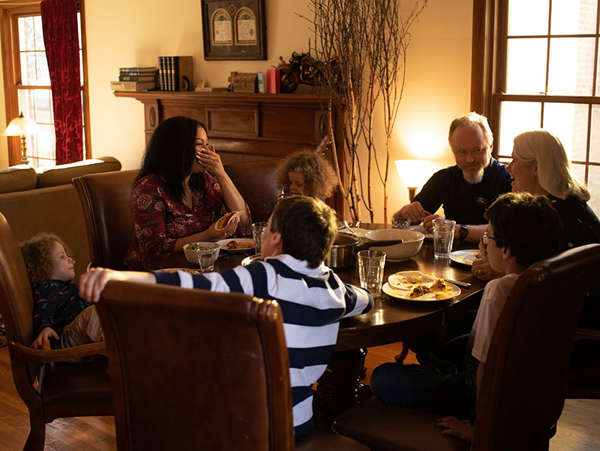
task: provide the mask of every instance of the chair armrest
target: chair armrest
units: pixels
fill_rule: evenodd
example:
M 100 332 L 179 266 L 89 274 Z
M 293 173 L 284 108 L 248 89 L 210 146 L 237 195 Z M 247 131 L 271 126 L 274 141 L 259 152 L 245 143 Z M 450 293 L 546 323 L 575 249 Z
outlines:
M 104 342 L 92 343 L 68 348 L 47 350 L 31 348 L 20 343 L 11 342 L 10 346 L 16 353 L 28 359 L 41 363 L 45 363 L 69 361 L 89 356 L 98 355 L 107 355 Z
M 577 328 L 576 331 L 575 337 L 575 341 L 584 340 L 582 339 L 600 341 L 600 330 L 594 329 L 581 328 Z

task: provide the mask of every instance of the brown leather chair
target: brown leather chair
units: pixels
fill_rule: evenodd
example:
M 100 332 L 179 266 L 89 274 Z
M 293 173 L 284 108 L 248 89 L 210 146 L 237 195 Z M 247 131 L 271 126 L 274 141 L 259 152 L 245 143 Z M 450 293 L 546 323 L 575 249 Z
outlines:
M 257 299 L 238 293 L 213 293 L 201 290 L 188 290 L 171 286 L 110 281 L 104 290 L 98 309 L 105 333 L 113 390 L 118 450 L 176 450 L 294 450 L 289 364 L 280 309 L 277 303 Z M 298 449 L 368 449 L 349 439 L 330 434 L 315 434 L 302 442 Z
M 521 275 L 508 298 L 493 336 L 477 403 L 477 412 L 471 450 L 548 450 L 549 441 L 562 410 L 566 392 L 571 349 L 583 300 L 600 265 L 600 244 L 591 244 L 567 251 L 555 257 L 534 264 Z M 357 406 L 341 415 L 334 424 L 334 429 L 369 445 L 372 449 L 397 450 L 437 449 L 444 450 L 468 449 L 468 445 L 457 440 L 442 437 L 434 425 L 436 415 L 384 405 L 372 398 L 365 405 Z
M 131 190 L 138 170 L 123 171 L 92 174 L 74 178 L 73 183 L 78 193 L 82 206 L 87 227 L 91 258 L 93 266 L 99 266 L 117 269 L 125 269 L 124 260 L 128 248 L 131 242 L 133 231 L 133 225 L 129 203 Z
M 87 363 L 56 363 L 104 353 L 104 343 L 97 343 L 57 350 L 32 349 L 28 345 L 34 340 L 32 320 L 33 301 L 31 288 L 22 255 L 4 215 L 0 214 L 0 312 L 5 322 L 14 383 L 19 394 L 27 406 L 30 416 L 30 431 L 24 450 L 43 450 L 45 439 L 45 424 L 61 417 L 112 415 L 111 391 L 106 369 L 106 358 L 99 358 Z

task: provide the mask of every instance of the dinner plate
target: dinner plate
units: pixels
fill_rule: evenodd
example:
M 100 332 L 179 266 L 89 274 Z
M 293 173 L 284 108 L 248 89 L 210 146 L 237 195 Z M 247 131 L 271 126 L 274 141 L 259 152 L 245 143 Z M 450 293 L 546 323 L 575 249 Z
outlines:
M 254 251 L 255 243 L 253 239 L 245 238 L 231 238 L 217 241 L 221 249 L 221 251 L 229 253 L 242 253 L 252 251 Z M 233 248 L 227 246 L 234 242 L 244 247 L 239 247 Z
M 461 290 L 460 288 L 448 282 L 445 284 L 451 289 L 441 292 L 431 292 L 415 297 L 410 297 L 409 294 L 410 290 L 399 290 L 392 287 L 386 281 L 381 290 L 390 297 L 403 300 L 417 302 L 439 302 L 451 299 L 460 294 Z
M 477 249 L 470 249 L 466 250 L 460 250 L 449 253 L 449 258 L 453 261 L 457 263 L 469 266 L 472 266 L 474 261 L 480 256 L 480 251 Z
M 426 231 L 422 225 L 418 224 L 418 225 L 409 226 L 408 229 L 414 231 L 422 233 L 425 237 L 425 239 L 432 240 L 433 238 L 433 233 L 429 232 Z

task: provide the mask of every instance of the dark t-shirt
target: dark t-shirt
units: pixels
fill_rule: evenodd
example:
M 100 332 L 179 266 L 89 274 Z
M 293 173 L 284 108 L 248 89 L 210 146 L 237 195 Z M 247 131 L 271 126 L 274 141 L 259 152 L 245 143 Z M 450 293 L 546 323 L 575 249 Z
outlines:
M 482 182 L 475 184 L 471 184 L 464 179 L 461 169 L 457 166 L 448 167 L 435 173 L 427 182 L 419 193 L 415 196 L 414 201 L 419 201 L 425 210 L 434 213 L 439 207 L 443 206 L 445 218 L 454 220 L 459 224 L 482 224 L 487 223 L 483 215 L 488 206 L 501 194 L 511 191 L 511 177 L 504 165 L 492 158 L 490 163 L 485 170 Z
M 548 194 L 554 208 L 558 211 L 563 223 L 565 241 L 562 248 L 567 249 L 591 243 L 600 243 L 600 221 L 587 203 L 572 196 L 570 196 L 563 200 Z

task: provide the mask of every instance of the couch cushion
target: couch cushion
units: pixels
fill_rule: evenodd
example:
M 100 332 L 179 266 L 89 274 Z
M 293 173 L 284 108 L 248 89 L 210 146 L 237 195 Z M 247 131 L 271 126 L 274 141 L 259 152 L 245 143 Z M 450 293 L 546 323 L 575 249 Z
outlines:
M 28 190 L 36 188 L 37 182 L 37 175 L 34 169 L 28 165 L 17 165 L 8 168 L 0 169 L 0 193 Z
M 88 174 L 101 172 L 116 171 L 121 170 L 121 164 L 115 157 L 101 157 L 98 159 L 91 159 L 69 164 L 60 165 L 55 167 L 40 169 L 38 173 L 38 181 L 37 186 L 38 188 L 54 186 L 66 184 L 70 184 L 73 178 Z

